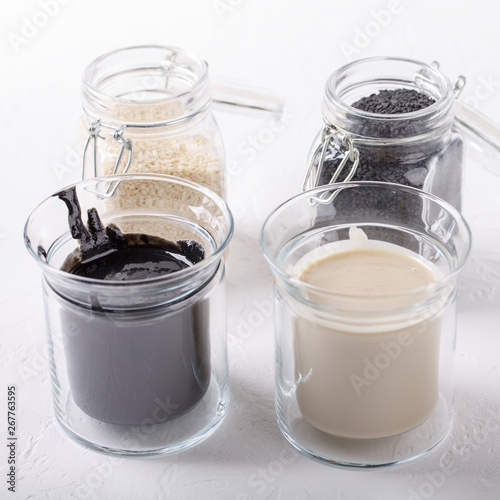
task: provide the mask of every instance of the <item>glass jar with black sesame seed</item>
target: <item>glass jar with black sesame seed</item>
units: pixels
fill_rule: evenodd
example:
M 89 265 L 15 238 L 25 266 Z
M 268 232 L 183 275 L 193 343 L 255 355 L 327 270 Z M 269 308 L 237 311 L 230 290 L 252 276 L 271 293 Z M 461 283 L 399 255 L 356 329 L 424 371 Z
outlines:
M 340 68 L 329 77 L 326 83 L 322 111 L 325 125 L 316 139 L 310 155 L 310 167 L 303 185 L 304 189 L 340 181 L 381 181 L 416 187 L 444 199 L 460 210 L 462 201 L 462 176 L 464 157 L 464 140 L 455 119 L 455 100 L 466 79 L 460 76 L 454 86 L 438 68 L 437 64 L 427 64 L 409 59 L 380 57 L 357 60 Z M 380 210 L 387 210 L 386 200 L 381 199 L 379 204 Z

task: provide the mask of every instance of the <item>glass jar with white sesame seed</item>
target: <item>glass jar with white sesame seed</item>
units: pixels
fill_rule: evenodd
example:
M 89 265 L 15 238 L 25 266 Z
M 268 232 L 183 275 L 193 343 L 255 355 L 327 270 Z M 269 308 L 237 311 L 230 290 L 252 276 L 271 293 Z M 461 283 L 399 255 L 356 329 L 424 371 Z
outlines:
M 82 98 L 84 114 L 82 132 L 87 138 L 84 156 L 84 178 L 119 173 L 148 173 L 172 175 L 200 183 L 225 198 L 226 190 L 224 149 L 220 132 L 211 110 L 212 93 L 207 63 L 196 56 L 180 48 L 161 46 L 138 46 L 116 50 L 100 56 L 87 66 L 83 78 Z

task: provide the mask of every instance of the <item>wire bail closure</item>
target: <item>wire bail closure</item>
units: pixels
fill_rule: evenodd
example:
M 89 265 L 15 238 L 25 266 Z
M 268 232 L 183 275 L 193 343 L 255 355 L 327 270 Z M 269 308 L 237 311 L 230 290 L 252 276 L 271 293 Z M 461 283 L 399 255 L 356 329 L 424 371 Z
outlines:
M 347 148 L 343 158 L 329 181 L 328 185 L 334 184 L 338 179 L 348 162 L 352 162 L 351 168 L 343 182 L 349 182 L 353 177 L 359 164 L 359 151 L 355 148 L 354 143 L 350 136 L 347 134 L 340 135 L 339 130 L 333 125 L 327 123 L 323 128 L 321 135 L 321 140 L 311 156 L 306 174 L 302 184 L 302 191 L 306 191 L 315 167 L 315 160 L 320 153 L 320 158 L 316 170 L 314 181 L 311 188 L 318 187 L 321 176 L 324 166 L 324 162 L 328 148 L 335 139 L 339 139 L 342 145 Z M 330 203 L 336 195 L 337 191 L 330 195 L 327 199 L 314 197 L 311 200 L 319 203 L 326 204 Z
M 93 146 L 93 176 L 97 177 L 98 164 L 97 145 L 98 138 L 105 139 L 100 133 L 102 128 L 113 131 L 111 135 L 114 141 L 121 143 L 121 147 L 112 173 L 113 175 L 118 173 L 118 169 L 123 157 L 124 151 L 129 151 L 128 159 L 122 174 L 128 173 L 133 157 L 133 145 L 131 140 L 125 137 L 123 133 L 127 125 L 116 128 L 106 124 L 101 123 L 100 118 L 91 124 L 88 129 L 89 134 L 83 150 L 82 167 L 82 179 L 85 179 L 87 153 L 91 141 Z M 113 184 L 110 184 L 104 193 L 95 193 L 105 197 L 112 197 L 119 185 L 119 181 Z

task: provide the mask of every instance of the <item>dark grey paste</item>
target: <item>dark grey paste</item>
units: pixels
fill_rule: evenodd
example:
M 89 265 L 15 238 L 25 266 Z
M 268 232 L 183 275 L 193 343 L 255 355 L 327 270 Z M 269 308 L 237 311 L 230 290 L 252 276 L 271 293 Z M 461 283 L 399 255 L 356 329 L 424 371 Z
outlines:
M 206 392 L 210 380 L 209 303 L 202 293 L 194 291 L 192 296 L 173 304 L 142 309 L 122 310 L 103 309 L 91 296 L 88 308 L 65 300 L 61 309 L 61 320 L 64 339 L 67 369 L 72 396 L 75 402 L 85 413 L 101 421 L 119 424 L 149 425 L 168 421 L 188 411 L 198 403 Z M 204 248 L 199 242 L 192 240 L 168 241 L 158 237 L 141 234 L 122 234 L 118 227 L 111 225 L 104 227 L 95 209 L 89 209 L 87 227 L 83 223 L 78 199 L 74 187 L 56 194 L 68 205 L 71 236 L 79 241 L 79 248 L 68 257 L 62 267 L 64 271 L 83 277 L 106 281 L 123 282 L 152 279 L 190 267 L 204 258 Z

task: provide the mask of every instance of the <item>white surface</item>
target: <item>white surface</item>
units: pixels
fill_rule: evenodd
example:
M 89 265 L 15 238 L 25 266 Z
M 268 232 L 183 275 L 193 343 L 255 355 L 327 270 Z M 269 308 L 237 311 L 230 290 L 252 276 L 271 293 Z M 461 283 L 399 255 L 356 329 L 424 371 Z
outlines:
M 270 306 L 271 278 L 258 249 L 258 232 L 268 211 L 300 190 L 308 150 L 321 122 L 320 105 L 325 78 L 346 61 L 346 44 L 365 43 L 353 56 L 396 55 L 427 61 L 437 60 L 452 80 L 461 72 L 469 78 L 463 97 L 500 123 L 500 85 L 498 8 L 488 0 L 399 1 L 399 12 L 386 17 L 375 14 L 398 3 L 389 0 L 340 2 L 336 1 L 260 0 L 134 1 L 61 0 L 57 9 L 16 48 L 11 34 L 21 35 L 25 20 L 43 22 L 42 0 L 4 1 L 0 23 L 1 77 L 0 106 L 3 179 L 0 200 L 1 317 L 0 456 L 0 497 L 39 500 L 66 498 L 92 499 L 381 499 L 433 498 L 440 499 L 500 499 L 500 251 L 500 178 L 476 165 L 468 165 L 464 207 L 475 234 L 474 255 L 462 278 L 456 365 L 456 416 L 451 434 L 437 448 L 424 457 L 406 465 L 379 471 L 351 471 L 327 467 L 295 453 L 282 437 L 275 422 L 273 395 L 273 332 Z M 229 344 L 232 396 L 229 414 L 218 433 L 197 447 L 175 456 L 143 461 L 111 458 L 88 451 L 68 439 L 54 421 L 46 351 L 39 269 L 24 249 L 21 230 L 31 209 L 58 188 L 78 179 L 80 173 L 74 150 L 74 128 L 80 113 L 80 78 L 84 67 L 97 55 L 115 48 L 144 43 L 172 44 L 194 51 L 209 62 L 212 74 L 236 78 L 275 89 L 288 99 L 288 124 L 269 140 L 268 119 L 216 113 L 225 138 L 229 162 L 229 201 L 237 223 L 227 272 Z M 18 386 L 18 468 L 17 493 L 8 493 L 6 482 L 6 391 L 9 384 Z M 16 198 L 21 191 L 28 199 L 24 206 Z M 249 142 L 260 134 L 268 144 Z M 366 28 L 371 37 L 354 40 Z M 487 425 L 488 414 L 497 419 L 496 425 Z

